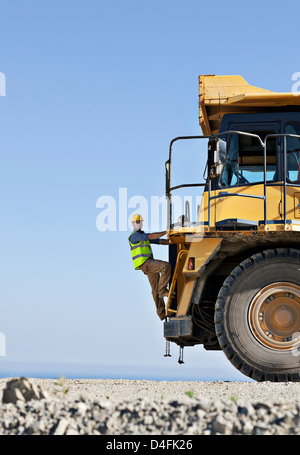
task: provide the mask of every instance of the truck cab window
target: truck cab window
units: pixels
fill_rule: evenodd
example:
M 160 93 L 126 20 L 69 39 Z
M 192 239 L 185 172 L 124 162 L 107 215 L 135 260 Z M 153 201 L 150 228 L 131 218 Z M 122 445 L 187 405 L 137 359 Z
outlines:
M 226 161 L 221 178 L 221 186 L 229 186 L 249 184 L 259 183 L 264 181 L 264 168 L 263 149 L 259 141 L 256 137 L 245 135 L 232 135 L 229 143 Z M 276 138 L 270 137 L 267 141 L 267 172 L 266 177 L 268 181 L 276 179 Z M 251 131 L 252 134 L 257 134 L 264 141 L 265 136 L 274 132 L 272 131 Z
M 286 153 L 287 167 L 287 180 L 291 182 L 300 182 L 300 171 L 299 167 L 300 159 L 300 138 L 288 137 L 286 139 L 287 155 Z M 300 123 L 292 122 L 285 125 L 285 133 L 287 134 L 300 135 Z

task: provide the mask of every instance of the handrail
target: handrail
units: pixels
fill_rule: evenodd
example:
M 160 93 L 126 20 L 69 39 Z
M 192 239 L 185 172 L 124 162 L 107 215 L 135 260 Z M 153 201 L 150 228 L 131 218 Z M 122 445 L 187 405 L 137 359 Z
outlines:
M 169 159 L 165 162 L 166 174 L 166 195 L 168 203 L 168 209 L 169 213 L 168 220 L 168 228 L 170 228 L 172 224 L 172 213 L 171 192 L 176 189 L 184 187 L 188 187 L 205 186 L 207 182 L 202 183 L 190 184 L 184 184 L 171 187 L 171 172 L 172 156 L 172 152 L 173 144 L 177 141 L 181 140 L 200 139 L 214 139 L 218 138 L 227 134 L 231 134 L 244 135 L 254 137 L 258 139 L 262 148 L 264 143 L 258 135 L 252 133 L 244 132 L 233 130 L 229 130 L 222 132 L 215 135 L 197 136 L 179 136 L 171 140 L 169 147 Z M 210 227 L 210 178 L 209 181 L 209 208 L 208 206 L 209 218 L 208 223 Z
M 211 196 L 211 180 L 208 176 L 208 182 L 191 184 L 184 184 L 171 187 L 171 174 L 172 152 L 172 148 L 174 143 L 179 140 L 198 139 L 213 139 L 218 138 L 227 134 L 234 134 L 250 136 L 257 138 L 263 150 L 264 167 L 263 196 L 242 194 L 238 193 L 228 193 L 222 192 L 222 196 L 235 196 L 255 198 L 260 199 L 264 201 L 264 224 L 267 225 L 267 203 L 266 205 L 267 196 L 266 192 L 267 186 L 277 185 L 278 186 L 283 186 L 283 199 L 284 203 L 283 224 L 286 225 L 286 203 L 287 171 L 287 163 L 286 159 L 287 149 L 287 137 L 300 138 L 300 135 L 281 133 L 274 133 L 266 135 L 263 141 L 257 134 L 240 131 L 228 130 L 229 131 L 224 131 L 215 135 L 197 136 L 179 136 L 175 138 L 170 142 L 169 151 L 169 158 L 166 164 L 166 195 L 168 199 L 169 209 L 168 226 L 170 227 L 172 223 L 172 213 L 171 192 L 179 188 L 186 187 L 206 186 L 208 183 L 208 227 L 210 227 L 211 201 L 212 200 L 220 197 L 220 192 L 218 196 Z M 267 171 L 267 158 L 266 154 L 267 140 L 273 137 L 284 137 L 283 158 L 283 183 L 278 182 L 276 183 L 267 183 L 266 177 Z
M 287 172 L 286 151 L 287 153 L 286 147 L 287 143 L 286 139 L 287 137 L 291 137 L 300 138 L 300 135 L 289 134 L 283 133 L 279 133 L 275 134 L 272 134 L 266 135 L 264 142 L 264 185 L 266 189 L 266 146 L 267 140 L 271 137 L 284 137 L 283 159 L 283 184 L 284 190 L 283 194 L 284 202 L 284 214 L 283 212 L 284 217 L 283 224 L 286 225 L 286 186 Z M 267 213 L 266 200 L 265 203 L 264 216 L 264 220 L 265 226 L 267 223 Z

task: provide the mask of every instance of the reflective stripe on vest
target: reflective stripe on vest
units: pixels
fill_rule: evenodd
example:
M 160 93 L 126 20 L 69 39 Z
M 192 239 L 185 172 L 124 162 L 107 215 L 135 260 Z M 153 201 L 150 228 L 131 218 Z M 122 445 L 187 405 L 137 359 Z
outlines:
M 149 240 L 141 241 L 140 242 L 136 244 L 132 244 L 130 240 L 130 238 L 133 233 L 129 236 L 129 242 L 131 250 L 132 257 L 135 269 L 139 270 L 141 265 L 149 258 L 153 257 L 153 255 L 151 247 Z

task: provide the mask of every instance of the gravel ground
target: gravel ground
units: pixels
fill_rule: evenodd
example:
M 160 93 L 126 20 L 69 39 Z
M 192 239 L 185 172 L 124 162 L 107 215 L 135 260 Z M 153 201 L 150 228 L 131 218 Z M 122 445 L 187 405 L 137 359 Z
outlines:
M 3 402 L 9 379 L 0 379 L 1 402 L 0 409 L 0 434 L 35 435 L 43 434 L 58 435 L 154 435 L 300 435 L 300 383 L 279 383 L 171 381 L 125 380 L 79 379 L 33 379 L 25 380 L 29 389 L 33 390 L 38 398 L 22 398 L 21 391 L 23 387 L 18 388 L 17 401 Z M 46 392 L 43 397 L 37 390 Z
M 278 383 L 264 382 L 260 383 L 252 382 L 224 382 L 218 381 L 212 382 L 190 381 L 164 381 L 109 379 L 44 379 L 31 378 L 32 382 L 51 392 L 59 392 L 64 391 L 66 396 L 74 399 L 78 398 L 82 395 L 87 398 L 99 400 L 108 399 L 114 402 L 121 402 L 138 398 L 146 398 L 156 400 L 164 399 L 167 400 L 176 400 L 186 397 L 186 392 L 192 392 L 194 398 L 201 399 L 220 399 L 229 400 L 234 397 L 240 400 L 257 400 L 262 401 L 282 399 L 289 402 L 300 401 L 300 383 Z M 0 392 L 2 391 L 9 379 L 0 379 Z

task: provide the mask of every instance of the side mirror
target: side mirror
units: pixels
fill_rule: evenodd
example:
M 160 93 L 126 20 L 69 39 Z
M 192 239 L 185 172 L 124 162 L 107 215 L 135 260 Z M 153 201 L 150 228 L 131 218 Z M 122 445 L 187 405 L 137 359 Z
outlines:
M 219 138 L 209 140 L 208 145 L 208 177 L 213 178 L 219 176 L 222 172 L 226 159 L 226 141 Z

